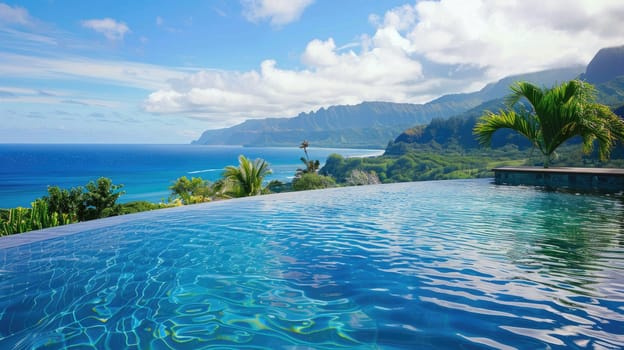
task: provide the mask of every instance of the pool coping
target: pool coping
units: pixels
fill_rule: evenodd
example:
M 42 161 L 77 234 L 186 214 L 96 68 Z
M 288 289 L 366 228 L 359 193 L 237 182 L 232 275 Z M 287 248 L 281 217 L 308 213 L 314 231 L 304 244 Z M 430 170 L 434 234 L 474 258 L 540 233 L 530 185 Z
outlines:
M 137 220 L 145 215 L 137 215 L 142 213 L 137 213 L 87 221 L 71 224 L 58 226 L 32 231 L 4 236 L 0 237 L 0 249 L 10 248 L 50 239 L 71 235 L 85 231 L 113 226 L 124 223 Z
M 529 166 L 523 167 L 518 167 L 507 166 L 494 168 L 493 167 L 492 171 L 511 172 L 526 172 L 549 173 L 581 174 L 611 175 L 620 176 L 624 176 L 624 168 L 601 168 L 579 167 L 551 167 L 547 168 L 541 167 L 533 167 Z
M 624 192 L 624 169 L 620 168 L 600 168 L 578 167 L 550 167 L 550 168 L 526 166 L 527 167 L 510 167 L 499 167 L 491 169 L 495 175 L 495 183 L 498 185 L 508 185 L 515 186 L 519 185 L 534 186 L 540 186 L 556 190 L 560 189 L 567 190 L 587 192 L 612 193 Z
M 210 202 L 172 207 L 158 209 L 110 217 L 51 227 L 38 230 L 31 231 L 3 236 L 0 236 L 0 250 L 15 247 L 32 243 L 71 235 L 86 231 L 105 228 L 122 224 L 142 219 L 165 212 L 173 212 L 185 210 L 196 210 L 208 205 L 219 205 L 217 204 L 229 201 L 215 201 Z M 238 199 L 248 199 L 252 197 Z

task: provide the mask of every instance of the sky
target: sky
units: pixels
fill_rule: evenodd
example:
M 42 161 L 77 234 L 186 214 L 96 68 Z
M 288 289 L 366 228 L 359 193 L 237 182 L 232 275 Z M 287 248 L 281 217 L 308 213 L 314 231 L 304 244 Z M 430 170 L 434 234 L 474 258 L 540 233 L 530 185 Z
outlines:
M 127 1 L 42 0 L 0 1 L 0 143 L 189 143 L 206 130 L 232 126 L 251 118 L 290 117 L 324 107 L 372 101 L 424 103 L 447 93 L 472 92 L 505 76 L 588 63 L 600 48 L 624 45 L 624 0 L 451 0 L 429 1 L 369 0 L 140 0 Z

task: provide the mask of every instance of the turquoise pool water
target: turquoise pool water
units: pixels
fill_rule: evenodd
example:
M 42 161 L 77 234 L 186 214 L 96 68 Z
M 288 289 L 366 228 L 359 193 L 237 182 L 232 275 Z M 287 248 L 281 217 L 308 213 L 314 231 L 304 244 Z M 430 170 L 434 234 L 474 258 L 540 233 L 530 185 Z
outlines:
M 205 204 L 138 214 L 0 239 L 0 293 L 0 349 L 122 348 L 185 349 L 324 349 L 347 348 L 374 349 L 555 349 L 572 348 L 615 349 L 624 344 L 624 203 L 621 198 L 546 192 L 530 188 L 495 186 L 487 180 L 407 183 L 282 194 Z

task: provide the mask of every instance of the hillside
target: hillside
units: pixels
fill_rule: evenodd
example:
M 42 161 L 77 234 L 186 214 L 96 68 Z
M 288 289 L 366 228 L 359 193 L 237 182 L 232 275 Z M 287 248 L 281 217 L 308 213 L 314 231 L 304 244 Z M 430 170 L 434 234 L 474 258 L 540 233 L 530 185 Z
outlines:
M 518 134 L 508 130 L 499 130 L 494 136 L 491 148 L 486 149 L 479 146 L 472 133 L 473 127 L 485 110 L 495 111 L 504 107 L 504 99 L 500 98 L 487 102 L 459 115 L 446 119 L 434 119 L 428 124 L 414 127 L 405 131 L 386 147 L 386 151 L 383 156 L 363 158 L 344 158 L 336 154 L 330 156 L 320 171 L 322 175 L 332 176 L 339 183 L 347 183 L 355 171 L 373 176 L 385 183 L 393 182 L 488 177 L 492 176 L 490 169 L 500 166 L 543 165 L 543 158 L 540 152 L 533 151 L 529 142 Z M 618 144 L 611 154 L 611 160 L 607 162 L 599 162 L 596 152 L 589 155 L 582 154 L 578 139 L 572 139 L 558 149 L 558 158 L 552 163 L 557 166 L 624 167 L 624 145 Z M 624 76 L 598 85 L 598 102 L 613 101 L 612 107 L 618 115 L 624 115 Z
M 291 146 L 305 139 L 316 146 L 325 147 L 346 147 L 379 148 L 384 147 L 404 130 L 415 125 L 427 124 L 434 119 L 445 119 L 468 111 L 487 101 L 507 95 L 509 83 L 520 80 L 526 80 L 541 85 L 550 85 L 555 82 L 571 79 L 582 73 L 583 67 L 571 67 L 509 77 L 488 85 L 481 90 L 473 93 L 453 94 L 444 96 L 425 104 L 412 104 L 381 102 L 366 102 L 351 106 L 334 106 L 314 112 L 302 113 L 293 118 L 273 118 L 250 120 L 230 128 L 205 131 L 193 144 L 222 145 L 274 146 Z
M 604 48 L 599 51 L 590 62 L 587 67 L 586 71 L 582 78 L 586 81 L 593 84 L 598 84 L 606 82 L 616 77 L 624 75 L 624 45 L 619 47 Z
M 386 149 L 386 154 L 400 155 L 417 145 L 434 144 L 444 147 L 453 146 L 458 146 L 464 149 L 471 149 L 480 148 L 472 132 L 475 124 L 485 111 L 496 111 L 505 107 L 503 97 L 482 104 L 466 112 L 447 119 L 434 119 L 429 124 L 416 126 L 406 130 L 397 137 Z M 617 114 L 621 115 L 624 105 L 624 75 L 615 79 L 596 85 L 598 102 L 610 106 Z M 513 132 L 506 130 L 501 130 L 495 134 L 492 140 L 492 148 L 498 148 L 510 144 L 516 145 L 521 149 L 531 147 L 525 138 Z

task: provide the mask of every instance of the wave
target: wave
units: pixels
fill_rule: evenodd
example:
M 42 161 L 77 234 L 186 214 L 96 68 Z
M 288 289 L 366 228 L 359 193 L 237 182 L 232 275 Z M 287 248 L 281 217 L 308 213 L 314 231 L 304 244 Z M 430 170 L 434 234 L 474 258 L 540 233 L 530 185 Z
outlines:
M 189 174 L 205 173 L 208 172 L 222 171 L 224 169 L 205 169 L 203 170 L 199 170 L 186 172 Z

